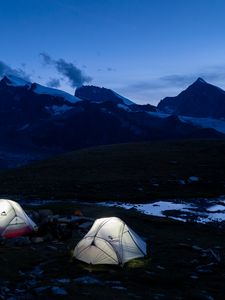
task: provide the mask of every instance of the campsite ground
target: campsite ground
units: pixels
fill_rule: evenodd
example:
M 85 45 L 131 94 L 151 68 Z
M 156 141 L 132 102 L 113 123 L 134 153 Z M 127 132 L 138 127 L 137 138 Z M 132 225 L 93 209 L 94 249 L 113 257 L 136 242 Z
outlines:
M 40 208 L 51 209 L 55 214 L 71 216 L 76 209 L 80 209 L 85 216 L 95 219 L 100 217 L 117 216 L 123 219 L 133 229 L 147 241 L 149 248 L 149 258 L 129 263 L 122 268 L 117 266 L 90 266 L 78 261 L 73 261 L 71 253 L 77 242 L 82 238 L 82 234 L 78 228 L 73 230 L 73 236 L 62 240 L 52 239 L 37 243 L 33 243 L 26 245 L 1 245 L 0 250 L 1 267 L 0 278 L 1 283 L 0 290 L 1 299 L 27 299 L 135 299 L 219 299 L 224 300 L 225 288 L 224 284 L 225 278 L 225 241 L 224 237 L 225 227 L 216 225 L 206 225 L 180 222 L 165 218 L 160 218 L 144 215 L 134 210 L 126 210 L 119 208 L 97 206 L 93 204 L 78 204 L 72 202 L 66 206 L 61 203 L 48 204 L 26 208 L 38 211 Z
M 90 266 L 72 259 L 72 250 L 83 235 L 79 226 L 71 227 L 72 236 L 68 236 L 49 238 L 48 228 L 42 232 L 41 238 L 35 242 L 25 240 L 20 244 L 4 242 L 0 245 L 0 299 L 20 300 L 27 299 L 129 299 L 152 299 L 157 300 L 166 299 L 225 300 L 225 222 L 202 224 L 189 222 L 195 218 L 187 218 L 187 223 L 164 218 L 145 215 L 133 209 L 127 210 L 117 207 L 96 206 L 95 201 L 120 201 L 134 203 L 147 203 L 163 199 L 182 199 L 188 203 L 192 203 L 202 210 L 210 203 L 224 206 L 225 201 L 211 202 L 225 194 L 225 165 L 224 154 L 225 144 L 224 140 L 189 140 L 187 141 L 161 141 L 132 144 L 112 145 L 80 150 L 23 167 L 11 170 L 0 170 L 0 184 L 1 198 L 23 199 L 23 207 L 34 212 L 40 209 L 49 209 L 60 216 L 73 216 L 75 209 L 80 209 L 85 216 L 93 219 L 110 216 L 118 216 L 147 241 L 149 249 L 149 258 L 132 262 L 122 268 L 117 266 Z M 30 199 L 54 199 L 61 200 L 33 206 L 27 204 Z M 67 199 L 78 199 L 82 202 L 74 202 Z M 173 212 L 174 216 L 180 217 L 177 212 Z

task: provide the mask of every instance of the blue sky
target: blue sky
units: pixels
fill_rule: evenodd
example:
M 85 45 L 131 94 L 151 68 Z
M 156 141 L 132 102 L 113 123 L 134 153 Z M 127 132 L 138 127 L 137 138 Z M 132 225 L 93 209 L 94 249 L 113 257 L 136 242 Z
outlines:
M 3 72 L 8 67 L 12 70 L 29 77 L 33 81 L 58 87 L 74 94 L 75 85 L 81 83 L 102 86 L 112 89 L 140 103 L 157 103 L 162 97 L 175 95 L 200 76 L 206 80 L 225 89 L 225 0 L 191 0 L 187 1 L 177 0 L 43 0 L 0 0 L 0 60 Z M 71 76 L 79 76 L 78 81 L 74 80 Z

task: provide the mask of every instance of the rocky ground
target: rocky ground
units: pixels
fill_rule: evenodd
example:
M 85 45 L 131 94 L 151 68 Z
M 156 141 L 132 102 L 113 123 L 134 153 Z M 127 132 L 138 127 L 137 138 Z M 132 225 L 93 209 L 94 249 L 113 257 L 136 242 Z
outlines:
M 206 225 L 180 222 L 164 218 L 143 215 L 136 211 L 112 207 L 102 207 L 94 205 L 72 203 L 65 205 L 55 203 L 26 208 L 30 214 L 39 226 L 39 232 L 32 236 L 6 240 L 1 240 L 0 253 L 0 299 L 14 300 L 27 299 L 144 299 L 195 299 L 208 300 L 219 299 L 224 300 L 225 290 L 225 227 L 223 223 Z M 88 230 L 96 217 L 117 216 L 121 218 L 148 243 L 149 253 L 148 258 L 131 261 L 122 268 L 118 266 L 91 266 L 73 259 L 72 252 L 76 244 Z

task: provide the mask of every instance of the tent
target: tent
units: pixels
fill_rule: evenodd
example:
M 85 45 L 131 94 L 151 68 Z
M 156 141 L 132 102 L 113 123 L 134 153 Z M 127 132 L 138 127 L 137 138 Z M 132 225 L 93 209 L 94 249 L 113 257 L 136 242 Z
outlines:
M 97 219 L 94 223 L 90 230 L 84 237 L 77 245 L 74 250 L 73 256 L 77 259 L 85 262 L 91 264 L 120 264 L 122 265 L 128 261 L 135 258 L 144 257 L 146 254 L 146 243 L 132 230 L 120 219 L 116 217 L 112 217 L 106 218 Z
M 27 234 L 33 231 L 33 230 L 37 230 L 37 226 L 36 225 L 28 216 L 23 210 L 21 206 L 16 202 L 11 200 L 1 199 L 0 200 L 0 235 L 1 237 L 10 238 L 16 237 Z

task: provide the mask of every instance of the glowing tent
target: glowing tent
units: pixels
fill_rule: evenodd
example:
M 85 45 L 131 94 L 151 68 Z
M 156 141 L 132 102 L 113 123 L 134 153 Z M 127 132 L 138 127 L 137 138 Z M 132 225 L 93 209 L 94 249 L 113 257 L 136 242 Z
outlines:
M 21 206 L 16 202 L 11 200 L 1 199 L 0 200 L 0 236 L 7 238 L 11 238 L 16 237 L 27 234 L 33 231 L 33 230 L 37 230 L 37 226 L 36 225 L 28 216 L 23 210 Z
M 133 231 L 120 219 L 116 217 L 111 217 L 109 218 L 105 218 L 97 219 L 94 223 L 90 230 L 84 237 L 77 245 L 74 250 L 74 257 L 79 260 L 83 261 L 90 264 L 123 264 L 132 259 L 140 257 L 144 257 L 146 254 L 146 243 Z

